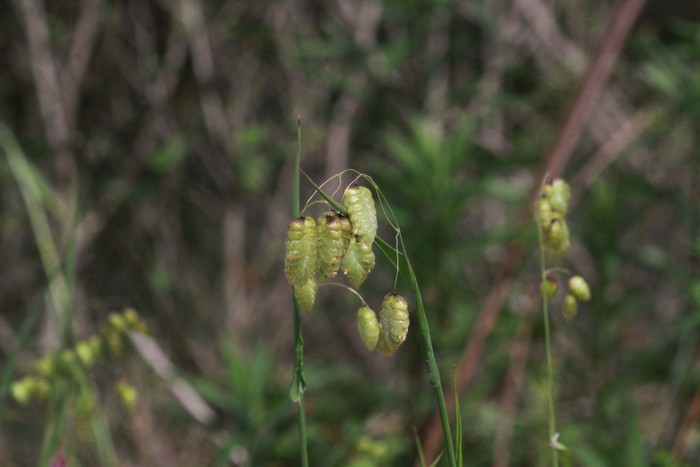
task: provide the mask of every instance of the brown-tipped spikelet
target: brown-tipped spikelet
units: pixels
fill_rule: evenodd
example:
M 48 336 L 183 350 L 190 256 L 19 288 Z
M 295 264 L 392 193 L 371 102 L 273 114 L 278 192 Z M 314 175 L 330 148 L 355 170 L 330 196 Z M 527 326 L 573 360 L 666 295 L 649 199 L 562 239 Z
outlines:
M 357 237 L 353 237 L 351 240 L 341 264 L 343 270 L 349 281 L 355 288 L 359 288 L 365 280 L 369 273 L 375 267 L 375 256 L 370 245 L 364 243 Z
M 301 287 L 294 286 L 294 294 L 297 301 L 299 305 L 303 311 L 308 312 L 312 309 L 316 297 L 318 286 L 316 279 L 310 277 L 305 284 Z
M 343 244 L 343 233 L 341 223 L 336 216 L 324 215 L 317 220 L 317 258 L 316 273 L 319 284 L 324 283 L 335 277 L 340 266 L 342 257 L 344 253 Z
M 362 341 L 368 350 L 374 350 L 377 344 L 380 332 L 380 326 L 375 312 L 367 306 L 359 307 L 357 314 L 357 324 L 359 333 Z
M 376 235 L 377 229 L 377 218 L 375 205 L 370 188 L 354 184 L 347 188 L 343 196 L 343 201 L 348 211 L 348 215 L 353 227 L 353 233 L 364 243 L 371 246 Z
M 570 278 L 568 282 L 569 292 L 577 299 L 581 301 L 589 301 L 591 298 L 591 294 L 589 286 L 586 280 L 582 276 L 576 275 Z
M 296 288 L 300 288 L 304 286 L 308 280 L 313 278 L 316 268 L 317 246 L 317 239 L 316 224 L 313 218 L 302 216 L 291 221 L 288 227 L 287 240 L 287 249 L 285 261 L 285 272 L 288 282 Z
M 380 335 L 377 344 L 377 350 L 388 355 L 393 355 L 402 343 L 405 341 L 409 326 L 408 304 L 404 298 L 394 292 L 385 295 L 383 300 L 379 318 L 380 324 Z

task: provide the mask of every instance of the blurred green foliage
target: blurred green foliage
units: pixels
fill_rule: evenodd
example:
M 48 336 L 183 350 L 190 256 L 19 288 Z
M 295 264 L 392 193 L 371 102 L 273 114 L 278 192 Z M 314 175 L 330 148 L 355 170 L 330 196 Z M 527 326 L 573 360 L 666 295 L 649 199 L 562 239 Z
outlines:
M 537 318 L 524 335 L 528 353 L 513 415 L 506 410 L 501 394 L 510 383 L 511 347 L 536 303 L 535 229 L 521 223 L 535 179 L 611 14 L 611 2 L 535 2 L 539 21 L 509 2 L 487 1 L 182 2 L 17 0 L 0 19 L 0 121 L 3 125 L 0 179 L 0 465 L 37 465 L 40 446 L 60 447 L 43 455 L 67 458 L 71 465 L 97 465 L 95 444 L 112 443 L 120 465 L 178 465 L 299 466 L 295 410 L 287 395 L 293 362 L 290 292 L 283 279 L 281 257 L 289 213 L 296 120 L 301 117 L 303 169 L 318 181 L 350 166 L 374 177 L 397 216 L 424 294 L 438 360 L 445 376 L 460 359 L 511 243 L 517 240 L 527 252 L 481 357 L 477 375 L 460 402 L 465 466 L 491 466 L 497 449 L 508 450 L 511 466 L 543 465 L 547 458 L 543 330 Z M 552 314 L 559 434 L 577 466 L 686 467 L 700 462 L 696 405 L 700 380 L 696 362 L 700 335 L 700 158 L 698 154 L 700 103 L 700 28 L 694 23 L 679 23 L 666 13 L 641 19 L 565 171 L 577 203 L 571 210 L 572 252 L 560 261 L 590 279 L 593 298 L 570 324 Z M 393 360 L 366 353 L 354 332 L 356 301 L 336 287 L 320 288 L 317 308 L 303 320 L 306 343 L 307 419 L 312 465 L 411 465 L 417 458 L 413 428 L 421 441 L 434 407 L 413 329 Z M 140 397 L 132 415 L 120 411 L 110 378 L 91 373 L 90 391 L 103 409 L 110 431 L 61 429 L 61 404 L 37 404 L 25 409 L 9 397 L 10 382 L 31 372 L 31 361 L 48 351 L 65 350 L 102 327 L 110 311 L 129 306 L 139 310 L 162 349 L 215 415 L 206 423 L 192 417 L 170 393 L 173 381 L 150 372 L 147 354 L 113 370 L 136 386 Z M 612 154 L 599 155 L 598 150 L 620 133 L 639 110 L 654 116 L 650 125 Z M 373 283 L 363 286 L 363 295 L 380 297 L 392 288 L 395 271 L 380 259 Z M 496 446 L 496 433 L 512 416 L 513 432 L 507 446 Z M 391 244 L 394 236 L 385 223 L 379 233 Z M 313 189 L 302 184 L 302 201 Z

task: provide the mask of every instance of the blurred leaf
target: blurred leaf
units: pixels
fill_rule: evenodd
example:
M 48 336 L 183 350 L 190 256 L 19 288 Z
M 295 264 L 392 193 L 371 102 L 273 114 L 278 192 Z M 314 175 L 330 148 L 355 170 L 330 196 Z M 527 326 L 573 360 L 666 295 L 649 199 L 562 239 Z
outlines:
M 187 148 L 183 140 L 178 137 L 170 140 L 164 143 L 150 154 L 146 162 L 147 167 L 154 172 L 160 174 L 165 174 L 173 171 L 180 165 L 184 157 Z

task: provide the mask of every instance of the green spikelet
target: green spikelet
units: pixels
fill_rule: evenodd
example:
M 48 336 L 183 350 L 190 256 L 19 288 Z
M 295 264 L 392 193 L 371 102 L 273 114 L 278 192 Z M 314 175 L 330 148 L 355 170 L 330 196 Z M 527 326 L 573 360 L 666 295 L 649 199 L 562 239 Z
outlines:
M 377 350 L 388 355 L 393 355 L 402 343 L 405 341 L 409 326 L 408 304 L 403 297 L 395 293 L 390 293 L 385 296 L 383 300 L 379 318 L 381 331 L 377 344 Z
M 307 312 L 311 311 L 312 308 L 315 301 L 318 285 L 317 281 L 313 278 L 309 278 L 303 287 L 298 287 L 294 286 L 294 294 L 299 304 L 303 311 Z
M 558 282 L 555 278 L 551 277 L 547 277 L 546 279 L 541 282 L 540 287 L 541 292 L 546 301 L 549 302 L 554 298 L 558 290 Z
M 367 306 L 359 307 L 357 314 L 357 323 L 358 329 L 361 339 L 364 344 L 370 351 L 375 349 L 380 333 L 380 326 L 375 312 Z
M 569 321 L 575 317 L 578 311 L 578 302 L 575 296 L 570 293 L 567 293 L 564 298 L 563 309 L 563 314 L 566 320 Z
M 285 262 L 285 272 L 288 282 L 295 287 L 299 288 L 304 286 L 309 279 L 313 278 L 316 269 L 317 247 L 317 240 L 316 225 L 313 218 L 302 216 L 291 221 L 288 227 L 287 240 L 287 248 Z
M 344 255 L 353 237 L 353 227 L 351 222 L 348 217 L 342 216 L 340 213 L 336 213 L 336 217 L 341 224 L 342 238 L 342 255 Z
M 377 231 L 377 218 L 375 204 L 373 199 L 371 190 L 369 188 L 355 184 L 347 188 L 343 196 L 343 202 L 348 209 L 349 219 L 352 224 L 354 234 L 359 237 L 362 242 L 368 245 L 372 245 Z
M 591 298 L 591 294 L 589 286 L 586 280 L 582 276 L 576 275 L 570 278 L 568 282 L 569 292 L 577 299 L 581 301 L 589 301 Z
M 566 215 L 570 198 L 570 187 L 563 179 L 555 179 L 549 187 L 549 199 L 552 210 L 561 215 L 562 217 Z
M 544 232 L 545 247 L 549 251 L 556 254 L 562 253 L 568 249 L 570 245 L 570 235 L 567 223 L 564 219 L 554 218 Z
M 336 216 L 324 215 L 317 220 L 317 240 L 318 238 L 316 275 L 319 283 L 325 283 L 335 277 L 340 266 L 342 257 L 344 252 L 343 245 L 343 234 L 341 222 Z
M 351 240 L 341 264 L 342 269 L 349 281 L 355 288 L 359 288 L 365 280 L 369 273 L 375 267 L 375 256 L 370 245 L 365 244 L 357 237 L 353 237 Z

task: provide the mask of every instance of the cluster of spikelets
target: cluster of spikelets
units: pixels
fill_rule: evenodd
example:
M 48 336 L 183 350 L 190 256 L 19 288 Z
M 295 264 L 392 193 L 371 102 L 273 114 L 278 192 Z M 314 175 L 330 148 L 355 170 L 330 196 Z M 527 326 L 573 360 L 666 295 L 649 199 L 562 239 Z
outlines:
M 570 245 L 570 236 L 568 226 L 565 219 L 570 198 L 570 189 L 567 183 L 561 179 L 557 179 L 549 183 L 545 184 L 542 188 L 536 207 L 537 222 L 539 227 L 545 248 L 550 252 L 559 254 L 564 252 Z
M 120 313 L 111 313 L 106 323 L 99 333 L 79 341 L 71 348 L 45 354 L 34 362 L 32 372 L 28 375 L 14 382 L 11 387 L 11 392 L 16 401 L 24 405 L 33 400 L 45 400 L 50 397 L 52 388 L 59 379 L 72 380 L 79 380 L 83 371 L 91 368 L 102 359 L 118 356 L 122 351 L 126 334 L 132 332 L 147 333 L 147 327 L 135 310 L 129 308 Z M 115 386 L 116 393 L 126 408 L 130 409 L 134 407 L 136 400 L 136 390 L 124 380 L 119 380 Z
M 570 187 L 563 179 L 556 179 L 548 183 L 544 184 L 537 202 L 536 209 L 537 223 L 544 248 L 551 253 L 560 254 L 565 252 L 570 245 L 570 236 L 565 217 L 567 212 L 570 198 Z M 568 288 L 564 297 L 563 308 L 563 315 L 569 321 L 577 314 L 579 301 L 588 301 L 592 298 L 589 286 L 585 279 L 579 275 L 574 275 L 568 279 Z M 541 293 L 547 301 L 551 301 L 555 296 L 559 287 L 558 281 L 549 275 L 541 284 Z
M 307 216 L 300 216 L 289 223 L 287 234 L 287 247 L 284 270 L 288 281 L 293 287 L 295 297 L 300 307 L 307 312 L 311 310 L 315 301 L 318 286 L 335 278 L 339 270 L 343 271 L 351 285 L 357 289 L 362 285 L 375 266 L 375 256 L 372 248 L 377 231 L 377 215 L 371 189 L 354 183 L 346 189 L 343 195 L 343 202 L 348 213 L 347 217 L 336 211 L 328 211 L 317 219 Z M 358 310 L 358 328 L 364 344 L 371 350 L 375 349 L 392 356 L 405 339 L 409 323 L 407 302 L 400 296 L 392 292 L 384 298 L 379 318 L 373 310 L 365 306 Z

